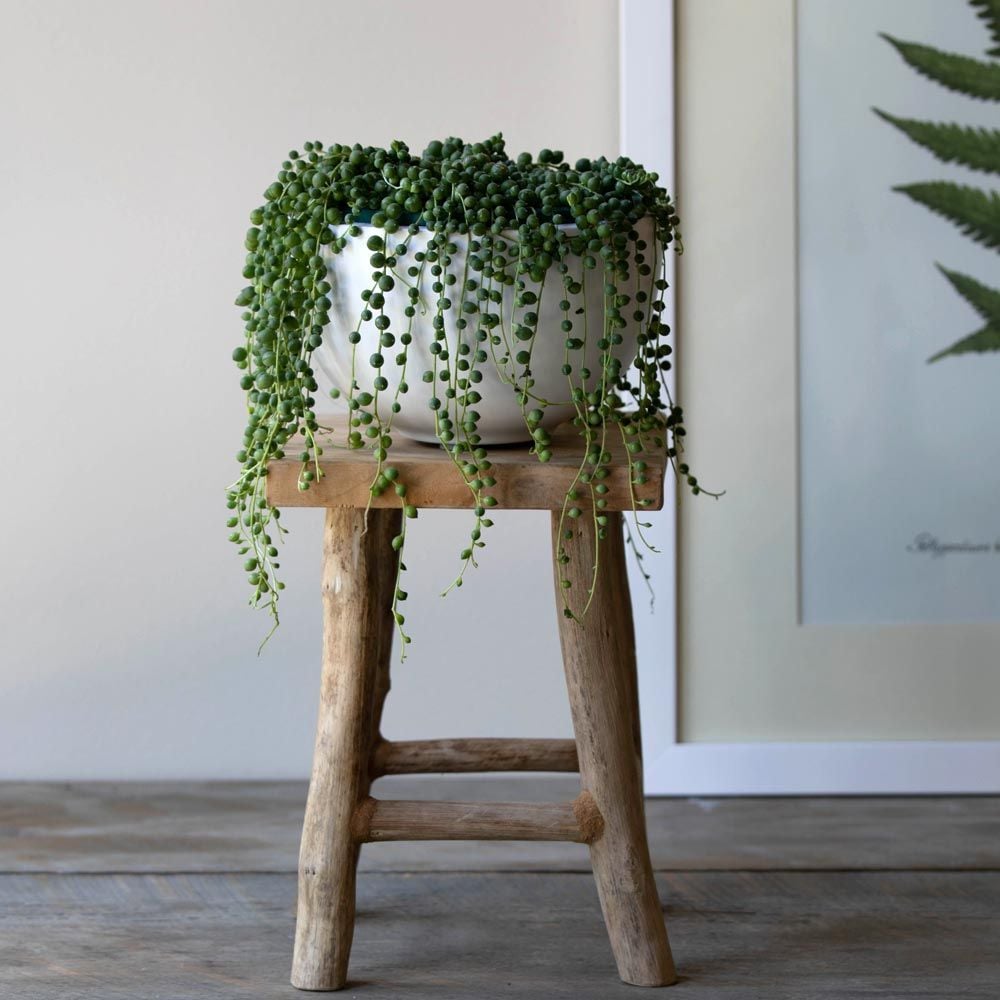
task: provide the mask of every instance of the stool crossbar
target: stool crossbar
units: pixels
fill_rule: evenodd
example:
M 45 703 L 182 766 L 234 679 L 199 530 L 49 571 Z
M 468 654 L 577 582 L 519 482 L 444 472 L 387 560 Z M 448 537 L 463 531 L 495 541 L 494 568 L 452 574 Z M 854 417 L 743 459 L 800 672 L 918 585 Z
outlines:
M 391 541 L 402 525 L 396 497 L 381 496 L 367 510 L 374 465 L 370 453 L 325 447 L 319 479 L 306 491 L 298 491 L 299 462 L 284 458 L 269 464 L 268 499 L 277 505 L 326 507 L 322 588 L 324 611 L 322 679 L 314 757 L 301 845 L 292 984 L 303 990 L 336 990 L 345 987 L 354 925 L 357 860 L 363 843 L 394 840 L 533 840 L 587 843 L 619 977 L 634 985 L 665 986 L 676 978 L 646 840 L 635 654 L 621 518 L 632 502 L 632 490 L 652 508 L 662 506 L 663 465 L 647 457 L 647 483 L 633 488 L 620 462 L 607 480 L 607 537 L 600 544 L 602 565 L 588 615 L 582 624 L 560 616 L 559 629 L 575 739 L 470 739 L 389 741 L 380 734 L 382 710 L 389 691 L 395 561 Z M 564 568 L 576 592 L 589 587 L 595 540 L 593 519 L 585 514 L 573 523 L 573 539 L 557 539 L 563 498 L 579 465 L 582 446 L 571 427 L 553 434 L 553 460 L 542 466 L 526 447 L 496 449 L 493 460 L 499 506 L 551 510 L 553 544 L 561 543 L 572 561 Z M 379 800 L 371 795 L 373 783 L 384 774 L 579 771 L 582 791 L 569 803 L 476 803 Z M 407 501 L 419 507 L 467 508 L 473 503 L 449 455 L 439 448 L 402 441 L 394 447 L 393 463 L 408 486 Z

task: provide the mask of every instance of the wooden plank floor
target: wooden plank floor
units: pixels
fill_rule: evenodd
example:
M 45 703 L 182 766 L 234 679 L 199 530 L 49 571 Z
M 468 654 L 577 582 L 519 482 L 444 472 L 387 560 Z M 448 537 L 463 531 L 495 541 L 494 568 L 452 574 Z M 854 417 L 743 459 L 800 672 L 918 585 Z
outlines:
M 814 1000 L 864 998 L 989 998 L 1000 997 L 1000 798 L 655 800 L 647 807 L 659 884 L 682 981 L 665 995 L 678 1000 Z M 286 998 L 302 996 L 287 985 L 293 927 L 295 857 L 305 789 L 298 783 L 177 785 L 0 785 L 0 997 L 21 1000 L 147 1000 Z M 365 848 L 351 984 L 343 995 L 370 998 L 571 998 L 599 1000 L 638 995 L 616 978 L 585 853 L 574 844 L 373 844 Z M 378 794 L 436 798 L 564 798 L 574 793 L 572 778 L 526 779 L 384 779 Z

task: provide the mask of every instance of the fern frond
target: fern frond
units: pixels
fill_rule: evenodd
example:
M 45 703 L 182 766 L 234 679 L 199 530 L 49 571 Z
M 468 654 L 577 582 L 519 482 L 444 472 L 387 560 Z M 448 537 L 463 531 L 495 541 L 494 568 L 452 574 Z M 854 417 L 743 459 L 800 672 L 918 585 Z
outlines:
M 893 190 L 904 194 L 955 224 L 962 232 L 981 244 L 994 249 L 1000 247 L 1000 196 L 994 191 L 986 192 L 980 189 L 943 181 L 936 181 L 897 186 Z
M 939 352 L 928 359 L 928 363 L 932 363 L 949 356 L 954 356 L 967 353 L 980 353 L 1000 351 L 1000 328 L 989 324 L 974 333 L 958 341 L 944 350 Z
M 937 263 L 938 268 L 954 288 L 978 314 L 992 326 L 1000 330 L 1000 291 L 989 287 L 969 276 L 956 271 L 950 270 Z
M 1000 63 L 985 62 L 956 54 L 944 52 L 929 46 L 899 40 L 882 32 L 881 37 L 890 43 L 908 64 L 920 73 L 947 88 L 969 96 L 989 100 L 1000 100 Z
M 1000 0 L 970 0 L 971 7 L 975 8 L 980 19 L 984 21 L 995 44 L 993 48 L 987 50 L 987 54 L 995 57 L 1000 56 Z
M 1000 174 L 1000 130 L 977 127 L 967 127 L 950 123 L 934 123 L 911 119 L 900 118 L 878 109 L 872 109 L 879 117 L 893 125 L 914 142 L 928 150 L 943 162 L 954 162 L 976 170 Z

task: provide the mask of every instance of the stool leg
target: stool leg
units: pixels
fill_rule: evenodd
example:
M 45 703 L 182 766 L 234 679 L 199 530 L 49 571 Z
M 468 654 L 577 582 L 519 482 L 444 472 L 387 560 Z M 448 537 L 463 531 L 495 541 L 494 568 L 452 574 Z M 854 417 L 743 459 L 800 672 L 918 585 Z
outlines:
M 648 850 L 644 813 L 636 695 L 634 639 L 620 514 L 608 514 L 607 538 L 600 543 L 601 566 L 594 597 L 583 624 L 563 617 L 559 567 L 555 575 L 563 657 L 578 752 L 582 788 L 591 795 L 604 820 L 604 833 L 590 845 L 591 858 L 607 929 L 621 980 L 637 986 L 666 986 L 677 981 Z M 562 572 L 572 583 L 570 593 L 578 603 L 588 591 L 594 556 L 595 528 L 587 515 L 563 525 L 575 535 L 572 539 L 559 538 L 559 512 L 552 513 L 553 547 L 563 546 L 571 561 Z
M 368 513 L 366 532 L 365 511 L 351 508 L 329 508 L 326 513 L 323 572 L 324 636 L 321 692 L 313 765 L 300 850 L 296 933 L 291 981 L 294 986 L 308 990 L 337 990 L 345 985 L 354 924 L 356 867 L 360 849 L 351 831 L 352 816 L 369 789 L 368 769 L 376 687 L 389 652 L 392 623 L 390 608 L 395 572 L 391 539 L 400 529 L 400 511 L 373 510 Z

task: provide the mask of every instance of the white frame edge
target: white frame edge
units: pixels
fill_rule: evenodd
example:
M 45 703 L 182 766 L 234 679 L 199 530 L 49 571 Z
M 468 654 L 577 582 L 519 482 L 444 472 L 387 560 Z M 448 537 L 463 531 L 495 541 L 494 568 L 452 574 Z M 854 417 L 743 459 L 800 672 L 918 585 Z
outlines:
M 652 537 L 661 554 L 646 560 L 660 611 L 655 615 L 645 614 L 640 596 L 645 584 L 636 572 L 630 574 L 637 606 L 635 618 L 643 733 L 645 789 L 649 795 L 742 795 L 1000 793 L 1000 741 L 862 741 L 774 743 L 679 743 L 677 692 L 678 679 L 676 593 L 676 499 L 671 481 L 662 514 L 655 515 Z M 619 0 L 619 114 L 621 151 L 659 173 L 669 191 L 675 190 L 674 127 L 674 0 Z
M 674 0 L 619 0 L 619 141 L 621 152 L 657 172 L 668 190 L 674 190 L 675 168 L 673 149 L 674 131 Z M 651 761 L 677 743 L 676 687 L 677 669 L 676 628 L 676 491 L 673 477 L 667 476 L 663 510 L 647 517 L 653 526 L 646 535 L 659 551 L 648 555 L 643 562 L 655 595 L 656 614 L 650 614 L 645 600 L 646 586 L 631 558 L 628 572 L 633 596 L 645 760 Z M 646 791 L 651 794 L 668 794 L 661 777 L 646 769 Z M 667 304 L 667 322 L 674 322 L 674 304 L 671 296 Z M 672 254 L 668 254 L 666 278 L 673 283 Z
M 997 794 L 1000 790 L 1000 741 L 863 741 L 774 743 L 667 743 L 658 740 L 645 763 L 645 792 L 650 795 L 716 796 L 739 795 L 850 795 Z

